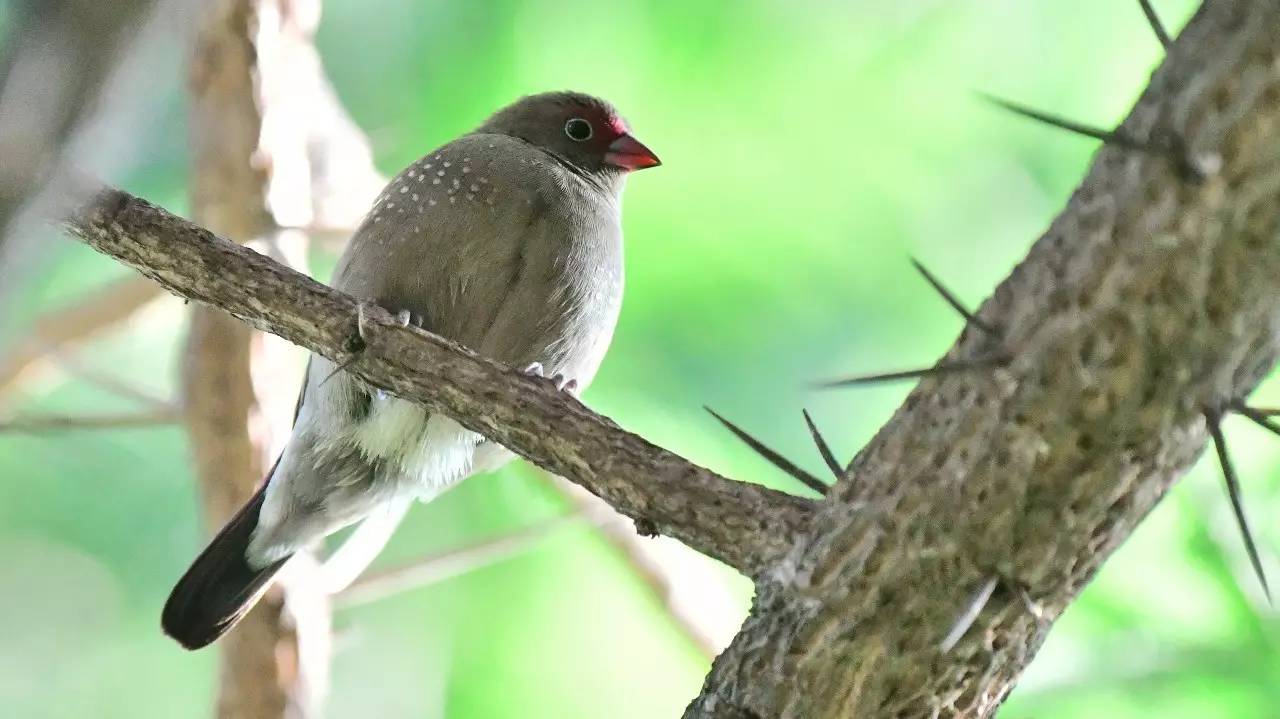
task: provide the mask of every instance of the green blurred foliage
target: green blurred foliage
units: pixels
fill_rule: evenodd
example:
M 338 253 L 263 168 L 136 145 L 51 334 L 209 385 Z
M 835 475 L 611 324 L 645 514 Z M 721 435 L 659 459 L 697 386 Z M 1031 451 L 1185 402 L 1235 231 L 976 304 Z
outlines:
M 809 406 L 839 451 L 848 457 L 889 417 L 907 386 L 815 394 L 804 387 L 814 378 L 927 364 L 952 342 L 960 322 L 913 273 L 906 260 L 916 255 L 975 305 L 1004 276 L 1063 203 L 1088 164 L 1095 143 L 1037 127 L 975 101 L 976 88 L 1106 126 L 1123 115 L 1161 54 L 1135 2 L 732 0 L 497 0 L 471 3 L 413 0 L 329 0 L 318 43 L 347 107 L 373 139 L 380 168 L 389 173 L 481 121 L 487 113 L 521 93 L 568 87 L 602 94 L 619 105 L 665 166 L 633 177 L 626 201 L 628 290 L 616 342 L 586 401 L 652 440 L 733 477 L 803 492 L 740 446 L 700 410 L 707 403 L 818 472 L 799 411 Z M 0 716 L 158 718 L 207 715 L 214 680 L 215 654 L 184 654 L 159 634 L 157 618 L 166 591 L 201 543 L 197 499 L 178 429 L 0 437 Z M 338 648 L 328 715 L 335 717 L 674 717 L 699 686 L 708 665 L 623 561 L 589 529 L 577 525 L 512 560 L 337 615 Z M 1259 598 L 1210 458 L 1178 484 L 1063 617 L 1001 715 L 1007 717 L 1273 717 L 1280 711 L 1280 625 Z M 387 564 L 508 531 L 566 509 L 529 468 L 515 465 L 415 510 L 380 562 Z M 177 211 L 185 208 L 185 133 L 180 52 L 150 75 L 159 108 L 133 118 L 140 141 L 115 181 Z M 95 344 L 87 358 L 160 393 L 173 390 L 183 313 L 176 301 L 148 312 L 119 336 Z M 41 311 L 125 271 L 79 246 L 58 241 L 0 318 L 9 342 Z M 1267 561 L 1276 572 L 1277 446 L 1258 430 L 1233 419 L 1227 427 Z M 54 374 L 24 384 L 6 410 L 81 413 L 127 408 L 129 403 Z M 1190 0 L 1158 2 L 1168 25 L 1179 28 L 1194 9 Z

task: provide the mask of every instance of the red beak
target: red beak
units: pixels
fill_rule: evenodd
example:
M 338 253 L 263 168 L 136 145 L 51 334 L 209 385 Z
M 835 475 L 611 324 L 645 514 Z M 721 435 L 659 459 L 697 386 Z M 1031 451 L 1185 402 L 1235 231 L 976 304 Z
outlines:
M 622 134 L 609 145 L 604 159 L 606 163 L 630 171 L 657 166 L 662 163 L 652 151 L 629 134 Z

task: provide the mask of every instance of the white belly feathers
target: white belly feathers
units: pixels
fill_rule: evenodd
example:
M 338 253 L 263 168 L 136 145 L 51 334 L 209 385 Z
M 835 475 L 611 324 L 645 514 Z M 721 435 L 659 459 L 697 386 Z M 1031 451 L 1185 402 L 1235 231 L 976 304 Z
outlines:
M 426 500 L 470 474 L 476 446 L 483 440 L 481 436 L 462 427 L 450 418 L 438 414 L 430 416 L 422 406 L 394 397 L 372 399 L 369 415 L 352 427 L 350 439 L 368 458 L 385 462 L 399 469 L 405 485 L 391 490 L 396 494 L 408 494 Z

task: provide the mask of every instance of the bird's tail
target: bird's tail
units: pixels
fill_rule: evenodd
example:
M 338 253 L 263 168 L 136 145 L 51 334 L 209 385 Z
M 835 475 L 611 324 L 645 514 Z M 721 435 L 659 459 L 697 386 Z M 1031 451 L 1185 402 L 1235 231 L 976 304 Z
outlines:
M 266 566 L 256 568 L 247 561 L 246 553 L 263 505 L 267 482 L 255 494 L 219 532 L 175 585 L 163 609 L 162 629 L 185 648 L 193 650 L 210 644 L 232 628 L 257 602 L 274 576 L 290 557 L 285 557 Z

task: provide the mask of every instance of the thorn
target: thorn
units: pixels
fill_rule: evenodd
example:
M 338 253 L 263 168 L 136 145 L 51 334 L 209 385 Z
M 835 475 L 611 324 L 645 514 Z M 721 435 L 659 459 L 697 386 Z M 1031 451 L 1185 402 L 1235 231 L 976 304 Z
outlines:
M 977 327 L 984 332 L 991 335 L 997 335 L 996 330 L 990 325 L 979 319 L 959 301 L 957 297 L 951 292 L 926 268 L 916 258 L 911 258 L 911 263 L 936 292 L 957 312 L 969 323 Z
M 322 387 L 336 375 L 350 367 L 361 356 L 358 352 L 351 357 L 335 367 L 331 372 L 327 374 L 323 380 L 317 386 L 317 388 Z
M 357 306 L 357 314 L 356 333 L 347 338 L 345 349 L 351 354 L 349 358 L 339 364 L 323 378 L 317 387 L 322 387 L 336 375 L 350 367 L 362 354 L 367 347 L 366 332 L 367 318 L 365 304 L 360 302 Z
M 953 624 L 945 637 L 940 644 L 939 649 L 945 653 L 951 651 L 964 635 L 972 626 L 991 597 L 997 585 L 999 579 L 993 575 L 977 589 L 970 597 L 964 609 Z
M 1022 117 L 1079 135 L 1105 142 L 1115 142 L 1130 149 L 1147 150 L 1146 146 L 1139 146 L 1135 147 L 1133 141 L 1125 136 L 1117 137 L 1117 133 L 1086 125 L 1040 111 L 987 93 L 979 92 L 979 96 L 988 102 Z
M 1206 410 L 1204 414 L 1208 429 L 1213 440 L 1234 514 L 1245 544 L 1246 552 L 1270 605 L 1272 599 L 1269 587 L 1249 525 L 1245 517 L 1238 479 L 1230 459 L 1227 446 L 1220 426 L 1221 414 L 1216 410 Z
M 908 379 L 916 379 L 933 376 L 939 376 L 972 370 L 1001 366 L 1009 362 L 1009 357 L 1002 352 L 997 354 L 970 360 L 958 360 L 950 362 L 940 362 L 931 367 L 895 372 L 828 380 L 820 382 L 815 386 L 820 389 L 827 389 Z
M 367 348 L 366 328 L 368 321 L 365 304 L 361 303 L 357 305 L 357 311 L 356 334 L 348 336 L 346 343 L 346 348 L 348 352 L 358 354 Z
M 985 93 L 979 93 L 980 97 L 1001 108 L 1026 118 L 1075 134 L 1090 138 L 1125 149 L 1164 158 L 1172 162 L 1185 178 L 1200 182 L 1209 174 L 1216 172 L 1221 158 L 1214 157 L 1197 161 L 1188 155 L 1180 140 L 1168 140 L 1164 142 L 1141 141 L 1121 130 L 1110 131 L 1076 122 Z
M 720 422 L 737 437 L 765 459 L 790 476 L 821 495 L 825 495 L 828 486 L 820 480 L 794 464 L 778 453 L 768 447 L 709 407 L 704 406 L 704 409 Z
M 1035 620 L 1040 624 L 1045 624 L 1047 621 L 1048 613 L 1046 609 L 1037 602 L 1033 600 L 1028 591 L 1022 587 L 1018 588 L 1019 595 L 1025 607 Z
M 1280 425 L 1278 425 L 1270 418 L 1277 413 L 1273 410 L 1262 410 L 1253 408 L 1246 405 L 1242 401 L 1236 400 L 1229 405 L 1233 410 L 1245 417 L 1259 426 L 1276 435 L 1280 436 Z
M 1171 39 L 1160 20 L 1149 0 L 1139 0 L 1140 6 L 1150 25 L 1153 32 L 1163 48 L 1167 51 L 1172 43 Z
M 830 447 L 820 432 L 806 408 L 801 410 L 808 428 L 820 455 L 824 462 L 834 475 L 837 480 L 843 475 L 844 469 L 835 457 Z

